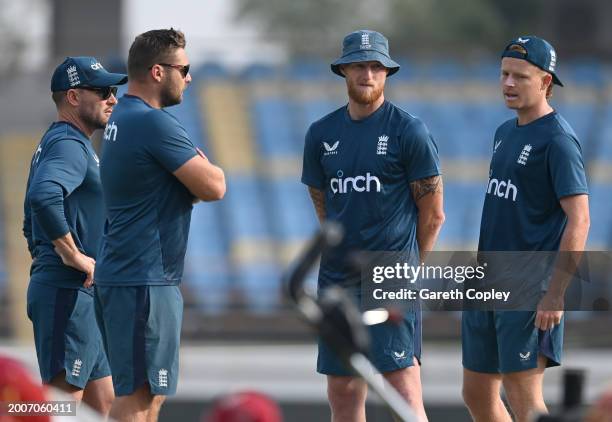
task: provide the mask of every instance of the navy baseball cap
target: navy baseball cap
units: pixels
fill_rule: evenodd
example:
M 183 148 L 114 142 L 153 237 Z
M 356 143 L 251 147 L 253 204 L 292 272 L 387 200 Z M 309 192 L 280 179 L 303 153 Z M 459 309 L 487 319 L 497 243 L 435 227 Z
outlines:
M 110 86 L 125 84 L 128 78 L 127 75 L 107 72 L 95 57 L 81 56 L 79 57 L 67 57 L 54 71 L 51 81 L 51 92 L 64 91 L 72 88 L 87 87 L 102 88 Z
M 359 30 L 351 33 L 346 36 L 343 41 L 342 56 L 331 64 L 331 71 L 338 75 L 344 77 L 340 69 L 340 65 L 344 64 L 369 61 L 378 61 L 388 69 L 388 76 L 392 75 L 398 71 L 401 66 L 390 58 L 388 42 L 387 38 L 378 32 L 369 30 Z
M 508 44 L 502 53 L 502 57 L 511 57 L 525 60 L 552 75 L 553 83 L 563 87 L 562 83 L 556 74 L 557 57 L 556 52 L 550 43 L 543 39 L 532 35 L 519 37 Z M 515 45 L 522 47 L 527 53 L 509 49 Z

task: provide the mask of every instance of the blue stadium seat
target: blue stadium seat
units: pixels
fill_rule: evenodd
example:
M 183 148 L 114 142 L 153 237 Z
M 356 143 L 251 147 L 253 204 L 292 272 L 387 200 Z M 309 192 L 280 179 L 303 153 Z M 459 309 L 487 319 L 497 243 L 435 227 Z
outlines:
M 286 67 L 285 72 L 288 79 L 299 81 L 311 81 L 316 82 L 337 81 L 337 76 L 331 72 L 330 63 L 313 59 L 311 60 L 299 60 L 293 61 Z
M 501 64 L 501 60 L 478 59 L 480 60 L 473 60 L 471 65 L 466 68 L 466 78 L 469 80 L 474 80 L 479 82 L 497 86 L 500 80 Z
M 280 80 L 299 83 L 300 90 L 286 95 L 261 89 L 255 91 L 248 108 L 260 168 L 247 172 L 234 171 L 226 175 L 228 188 L 225 200 L 214 204 L 200 204 L 195 206 L 186 261 L 185 280 L 205 312 L 222 312 L 230 307 L 238 291 L 246 301 L 247 307 L 254 312 L 270 312 L 278 309 L 281 291 L 279 279 L 282 268 L 280 263 L 317 229 L 318 225 L 306 188 L 300 183 L 297 163 L 301 158 L 305 133 L 310 124 L 346 104 L 346 97 L 336 97 L 336 91 L 321 95 L 321 84 L 343 82 L 329 71 L 329 63 L 303 61 L 294 61 L 283 68 L 259 64 L 249 66 L 237 77 L 263 88 Z M 431 99 L 405 96 L 395 99 L 393 95 L 405 95 L 406 89 L 392 90 L 394 85 L 416 81 L 429 83 L 463 81 L 497 84 L 499 76 L 499 61 L 493 60 L 468 67 L 449 61 L 418 65 L 399 59 L 403 69 L 388 81 L 389 98 L 410 114 L 417 116 L 428 126 L 438 145 L 443 161 L 481 162 L 490 158 L 496 128 L 516 114 L 504 106 L 502 99 L 484 97 L 459 99 L 455 97 Z M 439 245 L 472 250 L 477 244 L 486 182 L 459 182 L 445 179 L 445 208 L 447 219 L 440 235 Z M 561 95 L 557 108 L 575 129 L 583 144 L 583 151 L 596 151 L 585 156 L 612 163 L 612 107 L 608 106 L 599 126 L 594 121 L 597 117 L 595 104 L 587 102 L 564 102 Z M 588 245 L 609 248 L 612 243 L 612 218 L 606 210 L 608 198 L 612 197 L 612 186 L 598 181 L 590 187 L 592 228 Z M 176 114 L 197 145 L 207 145 L 196 88 L 191 87 L 186 91 L 183 103 L 168 110 Z M 603 77 L 601 69 L 584 62 L 566 69 L 561 77 L 586 83 L 593 78 Z M 196 78 L 232 78 L 225 68 L 210 63 L 194 70 Z M 0 248 L 0 290 L 2 285 L 2 257 Z
M 194 85 L 186 90 L 183 95 L 183 100 L 180 104 L 164 109 L 176 116 L 189 135 L 194 145 L 201 147 L 205 147 L 207 143 L 203 129 L 203 122 L 201 117 L 199 101 L 198 100 L 198 91 Z
M 596 124 L 595 104 L 586 102 L 574 103 L 567 102 L 559 104 L 556 108 L 561 115 L 565 118 L 576 133 L 583 147 L 583 152 L 587 147 L 595 134 L 592 130 L 596 129 L 595 122 Z
M 465 67 L 458 62 L 450 59 L 446 60 L 439 60 L 426 63 L 421 63 L 414 66 L 414 74 L 417 79 L 438 82 L 451 81 L 449 82 L 464 80 L 466 76 L 466 72 Z
M 281 76 L 281 69 L 277 66 L 270 65 L 261 63 L 255 63 L 249 65 L 239 73 L 239 78 L 248 81 L 253 81 L 276 80 Z
M 278 305 L 279 275 L 279 269 L 276 260 L 272 256 L 272 250 L 274 242 L 270 225 L 272 220 L 270 207 L 266 204 L 263 185 L 256 175 L 234 175 L 227 178 L 227 192 L 223 202 L 223 213 L 227 223 L 227 233 L 231 256 L 232 271 L 236 281 L 236 285 L 241 291 L 247 301 L 247 306 L 251 309 L 258 312 L 271 311 Z
M 456 183 L 448 180 L 445 184 L 445 207 L 446 219 L 438 240 L 438 243 L 441 248 L 450 248 L 473 249 L 477 246 L 480 226 L 480 220 L 484 198 L 484 187 L 479 184 L 472 184 Z
M 465 156 L 470 149 L 469 141 L 466 142 L 467 137 L 470 127 L 464 116 L 463 104 L 455 102 L 436 102 L 430 104 L 426 107 L 421 108 L 421 119 L 427 126 L 435 139 L 438 146 L 440 156 L 445 157 L 456 157 Z
M 208 313 L 219 313 L 225 311 L 230 304 L 230 293 L 234 287 L 235 281 L 230 271 L 230 266 L 227 259 L 229 247 L 225 228 L 226 224 L 224 217 L 225 208 L 222 202 L 198 203 L 193 208 L 188 247 L 185 260 L 185 273 L 184 278 L 190 292 L 194 293 L 201 310 Z M 184 92 L 183 102 L 166 110 L 175 115 L 188 133 L 193 143 L 197 146 L 201 147 L 210 155 L 204 130 L 198 98 L 198 90 L 194 85 Z
M 261 155 L 266 158 L 287 157 L 294 157 L 301 154 L 303 146 L 303 134 L 298 135 L 295 131 L 295 111 L 292 103 L 284 98 L 267 97 L 253 100 L 251 107 L 252 126 L 254 127 L 256 140 Z
M 591 148 L 597 153 L 593 154 L 600 160 L 609 162 L 612 161 L 612 104 L 607 104 L 603 114 L 601 131 L 596 138 L 593 139 Z
M 197 303 L 202 311 L 209 313 L 219 313 L 227 310 L 230 302 L 229 296 L 234 285 L 234 281 L 230 273 L 230 266 L 227 259 L 228 253 L 228 246 L 219 219 L 221 210 L 219 206 L 207 203 L 196 205 L 193 210 L 189 241 L 185 261 L 185 272 L 184 279 L 189 288 L 189 292 L 194 294 Z
M 612 245 L 612 215 L 610 212 L 610 200 L 612 197 L 612 186 L 608 184 L 594 183 L 589 187 L 590 193 L 589 199 L 591 224 L 589 233 L 588 244 L 589 248 L 602 248 L 609 249 Z
M 393 87 L 396 83 L 402 83 L 409 82 L 419 77 L 419 70 L 415 67 L 414 63 L 407 59 L 403 57 L 394 57 L 394 59 L 400 66 L 399 71 L 387 80 L 387 87 L 391 89 L 386 90 L 391 92 Z
M 199 204 L 194 207 L 190 232 L 190 236 L 186 255 L 185 274 L 185 281 L 196 294 L 198 301 L 202 306 L 203 310 L 213 312 L 219 312 L 227 307 L 229 300 L 229 294 L 232 287 L 232 280 L 229 273 L 229 264 L 227 260 L 228 252 L 228 246 L 221 230 L 222 226 L 219 222 L 220 207 L 209 204 Z
M 237 277 L 242 288 L 248 306 L 251 311 L 258 313 L 269 313 L 277 310 L 283 293 L 280 282 L 281 274 L 280 268 L 276 265 L 269 263 L 254 263 L 247 266 L 242 266 L 237 269 Z
M 477 157 L 489 159 L 491 157 L 496 129 L 507 120 L 515 117 L 514 112 L 507 109 L 501 100 L 493 102 L 477 102 L 465 103 L 463 109 L 467 127 L 465 135 L 467 142 L 470 146 L 470 150 L 464 150 L 463 157 Z
M 297 119 L 296 124 L 296 130 L 300 138 L 302 144 L 303 146 L 303 140 L 309 126 L 314 122 L 343 106 L 346 103 L 336 102 L 328 98 L 321 98 L 323 99 L 310 100 L 298 102 L 295 106 L 296 108 L 296 115 Z
M 211 62 L 207 62 L 189 72 L 193 75 L 194 79 L 224 79 L 230 77 L 230 73 L 224 66 L 219 63 Z
M 250 238 L 269 237 L 268 217 L 264 201 L 262 196 L 263 192 L 259 182 L 254 175 L 228 175 L 226 181 L 227 187 L 227 191 L 223 201 L 224 214 L 228 222 L 228 233 L 230 242 L 245 236 Z
M 312 204 L 307 192 L 307 188 L 297 179 L 274 179 L 269 182 L 268 187 L 271 199 L 270 204 L 274 204 L 271 211 L 275 214 L 273 231 L 276 237 L 283 242 L 289 242 L 299 240 L 306 240 L 318 228 L 318 224 Z
M 605 82 L 606 73 L 602 66 L 601 62 L 594 59 L 583 59 L 583 60 L 567 63 L 563 65 L 562 73 L 560 76 L 565 84 L 566 76 L 570 83 L 583 85 L 587 85 L 599 87 Z

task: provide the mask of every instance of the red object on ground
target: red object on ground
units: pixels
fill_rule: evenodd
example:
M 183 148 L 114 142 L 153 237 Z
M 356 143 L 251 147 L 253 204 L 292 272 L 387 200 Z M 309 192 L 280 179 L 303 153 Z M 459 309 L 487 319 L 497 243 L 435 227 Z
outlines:
M 211 411 L 202 422 L 282 422 L 282 418 L 280 408 L 274 401 L 264 394 L 252 391 L 246 391 L 225 396 L 219 399 L 214 403 Z
M 13 417 L 5 413 L 7 403 L 22 402 L 38 402 L 47 400 L 45 388 L 39 383 L 35 381 L 25 367 L 18 361 L 12 358 L 0 355 L 0 402 L 4 407 L 0 413 L 0 422 L 12 421 L 31 422 L 47 422 L 51 420 L 49 416 L 25 416 Z

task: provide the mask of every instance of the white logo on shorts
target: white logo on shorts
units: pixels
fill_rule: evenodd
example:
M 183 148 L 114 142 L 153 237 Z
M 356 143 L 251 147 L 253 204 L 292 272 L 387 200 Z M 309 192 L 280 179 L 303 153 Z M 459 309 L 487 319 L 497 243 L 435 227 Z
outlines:
M 168 386 L 168 372 L 167 370 L 162 368 L 158 372 L 158 381 L 159 387 L 163 387 L 167 388 Z
M 406 352 L 404 351 L 400 352 L 394 352 L 394 354 L 395 358 L 400 359 L 405 359 L 406 357 Z
M 530 356 L 530 352 L 523 353 L 525 354 L 519 352 L 519 356 L 521 360 L 522 361 L 526 361 L 528 360 Z
M 80 375 L 80 371 L 82 366 L 82 362 L 80 359 L 76 359 L 73 364 L 71 375 L 72 373 L 72 376 L 79 377 Z

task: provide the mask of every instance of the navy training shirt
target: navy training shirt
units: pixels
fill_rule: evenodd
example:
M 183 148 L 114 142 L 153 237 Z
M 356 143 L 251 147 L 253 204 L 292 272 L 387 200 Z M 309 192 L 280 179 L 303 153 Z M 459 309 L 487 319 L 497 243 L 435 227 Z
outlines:
M 519 126 L 516 118 L 508 120 L 496 130 L 480 230 L 479 251 L 557 251 L 567 220 L 559 200 L 567 195 L 588 194 L 587 184 L 580 143 L 574 131 L 562 116 L 554 111 L 528 124 Z
M 359 272 L 352 269 L 347 261 L 348 254 L 357 251 L 397 251 L 408 252 L 409 256 L 418 257 L 418 247 L 416 233 L 418 211 L 409 186 L 411 182 L 440 174 L 437 146 L 425 125 L 419 120 L 386 100 L 381 107 L 364 119 L 356 121 L 351 119 L 346 105 L 310 125 L 305 140 L 303 162 L 302 183 L 325 192 L 326 219 L 341 223 L 345 231 L 345 237 L 337 252 L 323 254 L 319 274 L 319 288 L 338 283 L 348 287 L 356 287 L 359 282 Z
M 175 285 L 181 282 L 194 196 L 172 173 L 197 154 L 196 150 L 187 133 L 175 117 L 164 110 L 151 107 L 140 98 L 125 94 L 115 107 L 105 131 L 102 159 L 101 174 L 107 217 L 95 272 L 95 280 L 98 285 L 121 286 L 152 285 Z
M 40 283 L 62 288 L 78 288 L 85 291 L 92 291 L 81 286 L 87 274 L 65 265 L 55 251 L 52 241 L 70 233 L 78 249 L 83 253 L 95 259 L 102 234 L 104 222 L 104 211 L 99 171 L 99 160 L 88 137 L 72 124 L 65 122 L 54 122 L 43 136 L 32 158 L 24 204 L 24 222 L 23 229 L 33 261 L 31 268 L 31 282 Z

